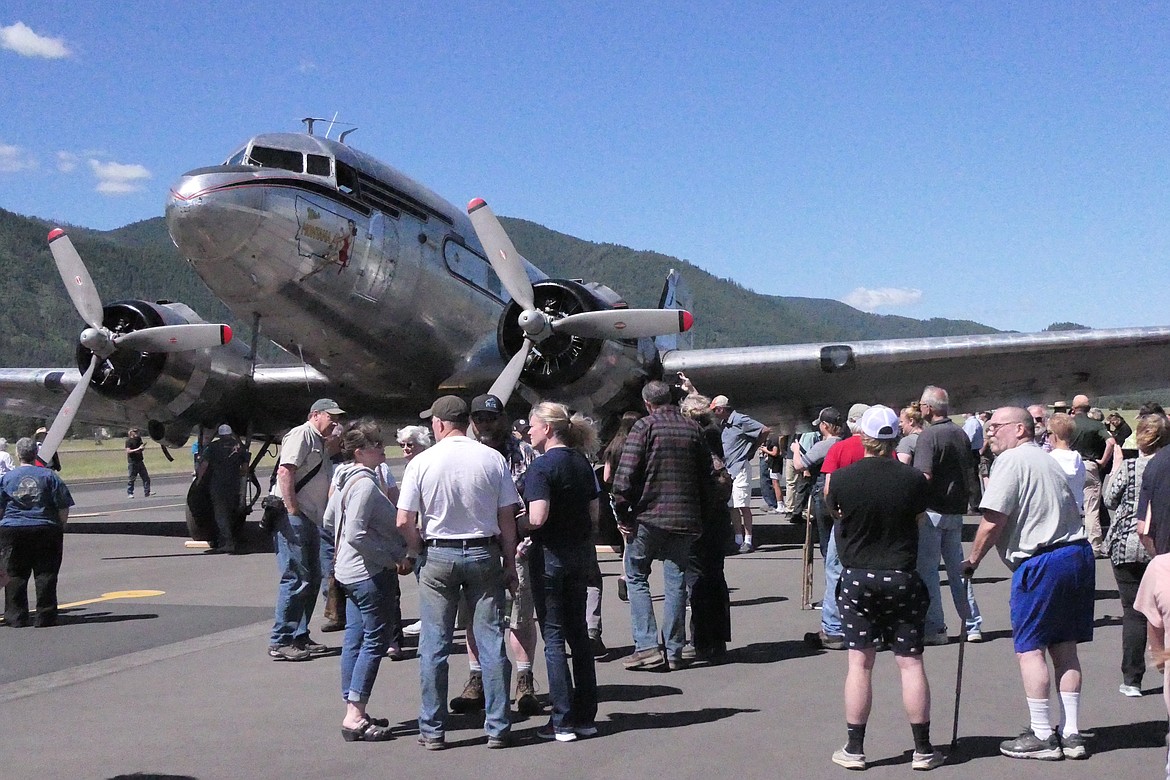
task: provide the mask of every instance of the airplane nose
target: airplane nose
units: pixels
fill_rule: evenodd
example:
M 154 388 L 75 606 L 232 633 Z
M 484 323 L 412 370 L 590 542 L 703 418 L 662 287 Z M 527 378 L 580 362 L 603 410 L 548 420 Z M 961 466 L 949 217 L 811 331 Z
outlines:
M 171 189 L 166 206 L 165 217 L 172 240 L 183 255 L 194 261 L 223 261 L 237 256 L 244 245 L 256 235 L 264 215 L 264 188 L 243 185 L 226 178 L 224 174 L 207 173 L 205 168 L 185 174 Z

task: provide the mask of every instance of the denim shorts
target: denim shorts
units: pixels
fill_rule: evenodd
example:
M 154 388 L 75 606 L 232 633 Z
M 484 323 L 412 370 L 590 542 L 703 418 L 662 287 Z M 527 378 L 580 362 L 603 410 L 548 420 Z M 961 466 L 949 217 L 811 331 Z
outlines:
M 1015 652 L 1020 653 L 1041 649 L 1063 642 L 1089 642 L 1093 637 L 1095 582 L 1095 563 L 1092 549 L 1087 541 L 1082 540 L 1036 554 L 1022 563 L 1013 574 L 1010 602 L 1010 612 Z

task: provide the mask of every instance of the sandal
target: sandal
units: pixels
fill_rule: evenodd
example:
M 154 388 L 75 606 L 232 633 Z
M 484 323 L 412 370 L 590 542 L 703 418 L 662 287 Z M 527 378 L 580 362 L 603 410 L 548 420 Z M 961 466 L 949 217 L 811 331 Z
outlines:
M 364 741 L 368 742 L 385 741 L 393 739 L 390 728 L 376 725 L 370 720 L 366 720 L 358 728 L 350 728 L 342 726 L 341 730 L 344 742 Z

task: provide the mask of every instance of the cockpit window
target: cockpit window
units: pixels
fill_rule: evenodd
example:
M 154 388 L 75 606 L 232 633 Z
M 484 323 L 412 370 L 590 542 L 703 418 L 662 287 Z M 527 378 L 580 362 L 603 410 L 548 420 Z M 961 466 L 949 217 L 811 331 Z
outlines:
M 246 158 L 246 147 L 239 150 L 225 161 L 224 165 L 243 165 Z
M 356 171 L 348 165 L 338 160 L 336 166 L 336 174 L 338 190 L 343 194 L 352 195 L 356 195 L 358 191 L 358 176 Z
M 253 146 L 248 159 L 248 163 L 262 167 L 277 168 L 298 173 L 302 173 L 304 169 L 303 153 L 261 146 Z
M 313 175 L 328 176 L 331 174 L 330 158 L 325 156 L 309 153 L 306 159 L 307 161 L 306 172 Z

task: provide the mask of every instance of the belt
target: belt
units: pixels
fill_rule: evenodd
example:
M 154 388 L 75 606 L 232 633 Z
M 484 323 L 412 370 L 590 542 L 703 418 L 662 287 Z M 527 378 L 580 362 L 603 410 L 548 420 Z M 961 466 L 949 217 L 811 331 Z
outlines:
M 459 548 L 486 547 L 495 541 L 495 537 L 474 537 L 472 538 L 435 538 L 426 540 L 426 546 L 448 548 Z
M 1038 548 L 1033 554 L 1031 558 L 1067 547 L 1078 545 L 1084 545 L 1088 546 L 1089 542 L 1085 539 L 1079 539 L 1056 543 Z

